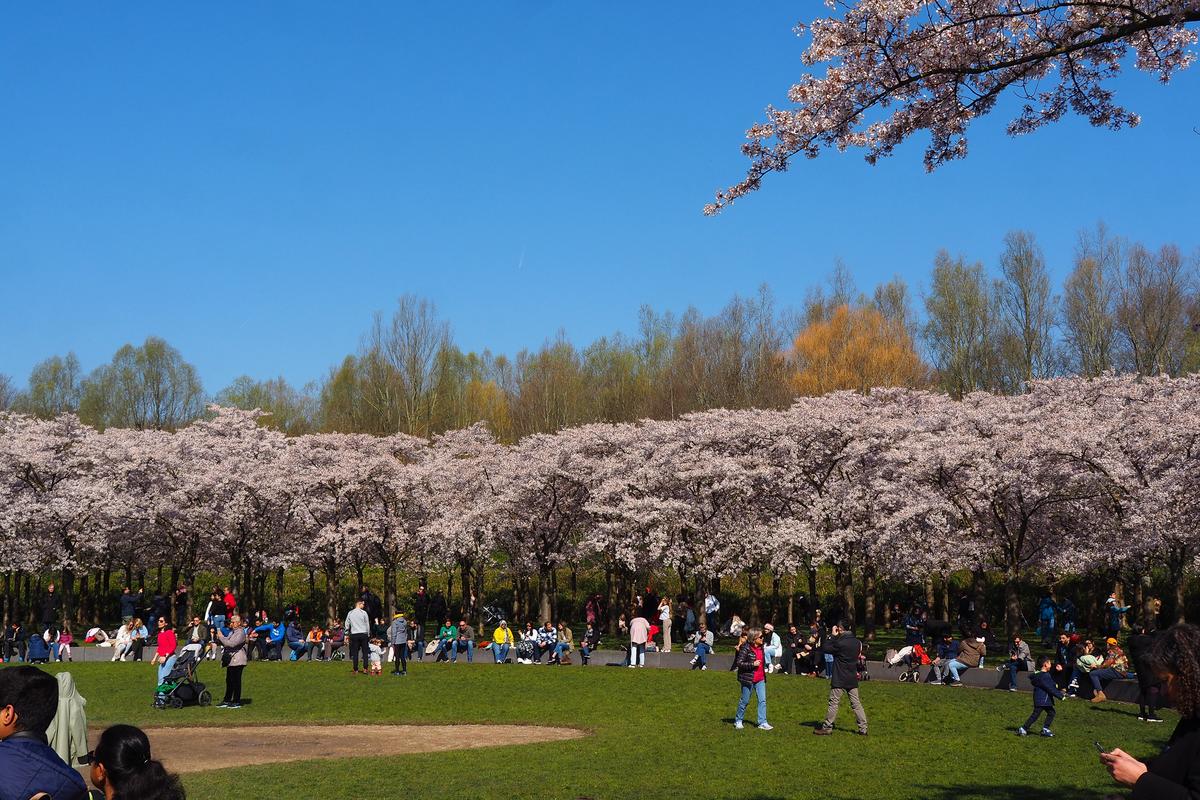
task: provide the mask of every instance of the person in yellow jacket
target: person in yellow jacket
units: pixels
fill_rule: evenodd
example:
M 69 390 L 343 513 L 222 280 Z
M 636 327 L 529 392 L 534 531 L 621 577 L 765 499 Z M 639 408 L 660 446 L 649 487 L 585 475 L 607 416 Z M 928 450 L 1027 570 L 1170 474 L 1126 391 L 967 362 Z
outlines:
M 494 631 L 492 639 L 492 652 L 496 663 L 501 664 L 506 663 L 509 652 L 515 641 L 512 632 L 507 625 L 506 620 L 501 620 L 498 626 Z

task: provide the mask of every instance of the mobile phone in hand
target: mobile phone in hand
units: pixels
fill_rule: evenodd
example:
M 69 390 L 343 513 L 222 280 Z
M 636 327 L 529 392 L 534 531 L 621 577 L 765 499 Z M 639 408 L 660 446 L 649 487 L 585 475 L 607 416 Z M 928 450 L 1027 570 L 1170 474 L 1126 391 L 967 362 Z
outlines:
M 1096 740 L 1093 744 L 1097 751 L 1102 755 L 1107 753 L 1104 747 Z

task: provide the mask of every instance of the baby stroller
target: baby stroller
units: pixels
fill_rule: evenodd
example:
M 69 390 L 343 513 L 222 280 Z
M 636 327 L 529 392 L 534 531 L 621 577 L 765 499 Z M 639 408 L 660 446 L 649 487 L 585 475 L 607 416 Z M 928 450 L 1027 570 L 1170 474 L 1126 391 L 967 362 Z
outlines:
M 198 660 L 193 650 L 186 650 L 177 657 L 171 670 L 161 684 L 157 686 L 153 706 L 161 710 L 169 707 L 178 709 L 190 704 L 205 706 L 211 705 L 212 697 L 205 685 L 196 679 L 196 672 L 198 665 Z
M 915 645 L 907 646 L 898 651 L 894 650 L 888 650 L 885 656 L 885 666 L 889 667 L 896 663 L 903 666 L 897 679 L 901 682 L 921 683 L 919 667 L 931 663 L 929 658 L 922 645 Z

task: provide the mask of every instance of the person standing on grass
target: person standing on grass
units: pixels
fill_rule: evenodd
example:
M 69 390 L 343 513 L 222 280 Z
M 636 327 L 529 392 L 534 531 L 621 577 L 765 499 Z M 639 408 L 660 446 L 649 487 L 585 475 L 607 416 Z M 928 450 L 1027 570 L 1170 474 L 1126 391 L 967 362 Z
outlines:
M 160 616 L 157 621 L 158 634 L 156 638 L 156 652 L 150 663 L 159 665 L 158 676 L 158 682 L 160 685 L 175 663 L 176 658 L 175 653 L 177 646 L 177 637 L 173 628 L 169 627 L 168 620 Z
M 1145 625 L 1138 625 L 1134 635 L 1129 638 L 1128 643 L 1131 662 L 1136 674 L 1139 686 L 1139 721 L 1158 723 L 1164 722 L 1156 713 L 1160 703 L 1159 697 L 1160 689 L 1157 677 L 1154 673 L 1151 655 L 1155 641 L 1155 631 Z
M 721 606 L 719 600 L 710 591 L 705 594 L 704 606 L 705 617 L 709 630 L 714 631 L 719 630 L 719 619 L 718 615 Z
M 1119 749 L 1100 754 L 1100 758 L 1116 782 L 1132 788 L 1131 800 L 1189 800 L 1200 795 L 1200 626 L 1182 623 L 1170 628 L 1156 638 L 1148 663 L 1155 676 L 1165 687 L 1168 698 L 1181 717 L 1163 752 L 1147 764 Z
M 1124 615 L 1130 610 L 1131 606 L 1120 606 L 1116 598 L 1115 594 L 1111 594 L 1106 601 L 1107 621 L 1107 632 L 1110 637 L 1115 637 L 1120 634 L 1123 624 Z
M 761 629 L 753 628 L 747 631 L 747 641 L 735 654 L 735 666 L 741 690 L 734 723 L 735 729 L 744 729 L 743 719 L 752 692 L 757 695 L 757 728 L 770 731 L 772 727 L 767 721 L 766 689 L 765 682 L 767 672 L 763 637 Z
M 216 636 L 223 649 L 222 663 L 226 668 L 226 687 L 224 699 L 217 707 L 234 709 L 241 708 L 242 682 L 242 674 L 247 663 L 246 645 L 247 635 L 240 615 L 234 613 L 229 616 L 228 622 L 229 632 L 218 629 Z
M 1045 713 L 1045 719 L 1041 732 L 1042 737 L 1054 737 L 1050 728 L 1055 717 L 1054 699 L 1062 699 L 1066 696 L 1057 686 L 1051 673 L 1052 659 L 1046 655 L 1039 659 L 1039 670 L 1030 678 L 1034 689 L 1033 701 L 1034 705 L 1033 712 L 1024 724 L 1017 731 L 1017 735 L 1026 736 L 1037 720 L 1039 716 Z
M 368 645 L 371 627 L 370 619 L 365 609 L 365 601 L 360 598 L 355 602 L 355 606 L 347 615 L 344 622 L 344 629 L 349 640 L 349 648 L 353 669 L 352 674 L 358 674 L 360 655 L 365 673 L 368 665 Z
M 859 696 L 857 669 L 857 662 L 861 649 L 861 644 L 853 634 L 846 622 L 840 621 L 833 625 L 830 638 L 823 648 L 824 653 L 833 655 L 834 660 L 832 677 L 826 717 L 823 723 L 814 729 L 814 735 L 828 735 L 832 733 L 842 695 L 847 694 L 856 719 L 858 735 L 866 736 L 868 732 L 868 720 Z
M 661 652 L 667 653 L 671 652 L 672 607 L 669 597 L 664 595 L 661 599 L 657 608 L 657 615 L 660 622 L 660 628 L 662 632 L 663 644 Z
M 646 645 L 649 638 L 649 623 L 639 610 L 634 609 L 632 619 L 629 624 L 630 644 L 630 657 L 629 664 L 630 668 L 645 666 L 645 659 Z
M 406 675 L 407 669 L 408 638 L 408 623 L 403 612 L 396 612 L 389 630 L 388 639 L 393 651 L 393 667 L 392 674 L 400 676 Z

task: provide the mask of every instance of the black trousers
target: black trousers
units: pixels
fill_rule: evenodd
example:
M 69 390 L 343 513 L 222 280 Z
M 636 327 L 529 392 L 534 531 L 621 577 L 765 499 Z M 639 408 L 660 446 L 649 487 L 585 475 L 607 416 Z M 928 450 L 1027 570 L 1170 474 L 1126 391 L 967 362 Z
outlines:
M 1046 716 L 1043 727 L 1049 729 L 1056 715 L 1056 709 L 1052 706 L 1035 706 L 1033 712 L 1023 726 L 1027 731 L 1031 729 L 1040 715 L 1045 712 Z
M 407 670 L 407 663 L 408 643 L 402 644 L 395 644 L 392 646 L 394 663 L 393 664 L 393 672 L 396 673 Z
M 357 671 L 359 667 L 359 660 L 360 652 L 364 671 L 367 666 L 369 637 L 368 633 L 349 634 L 349 650 L 354 670 Z
M 224 703 L 235 703 L 240 704 L 242 696 L 242 675 L 245 665 L 240 666 L 231 666 L 226 668 L 226 689 L 224 697 Z

